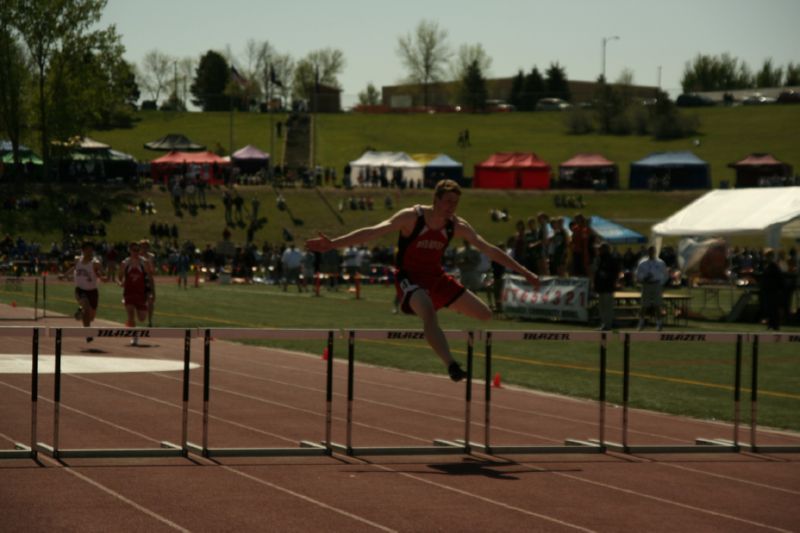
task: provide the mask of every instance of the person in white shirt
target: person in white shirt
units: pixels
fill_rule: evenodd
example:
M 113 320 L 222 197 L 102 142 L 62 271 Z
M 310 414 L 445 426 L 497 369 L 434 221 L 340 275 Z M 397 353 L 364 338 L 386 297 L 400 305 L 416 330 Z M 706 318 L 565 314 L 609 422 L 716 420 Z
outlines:
M 94 244 L 89 241 L 83 241 L 81 249 L 83 254 L 78 257 L 75 264 L 66 275 L 73 274 L 75 283 L 75 297 L 78 303 L 79 307 L 75 314 L 75 318 L 82 321 L 84 327 L 89 327 L 96 316 L 99 300 L 98 279 L 105 279 L 102 274 L 100 262 L 94 255 Z M 86 337 L 86 342 L 92 342 L 93 337 Z
M 300 282 L 300 275 L 303 258 L 303 254 L 291 243 L 282 254 L 281 258 L 283 270 L 283 291 L 287 290 L 288 283 L 297 283 L 298 292 L 302 292 L 302 288 Z
M 654 317 L 657 329 L 661 330 L 663 326 L 662 311 L 663 304 L 662 299 L 664 286 L 668 279 L 668 271 L 665 262 L 656 256 L 654 245 L 647 248 L 648 256 L 642 259 L 637 266 L 635 275 L 636 281 L 642 285 L 640 316 L 638 324 L 639 331 L 644 328 L 646 315 L 650 312 Z

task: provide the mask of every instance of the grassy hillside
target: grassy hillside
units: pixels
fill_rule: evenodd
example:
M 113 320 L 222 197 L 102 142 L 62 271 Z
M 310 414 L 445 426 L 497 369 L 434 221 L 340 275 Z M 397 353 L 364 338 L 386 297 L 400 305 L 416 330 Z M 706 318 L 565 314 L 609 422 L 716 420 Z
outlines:
M 321 165 L 337 167 L 339 174 L 347 162 L 358 157 L 367 146 L 381 150 L 396 150 L 410 152 L 444 152 L 463 162 L 466 175 L 472 175 L 474 165 L 496 151 L 534 151 L 557 169 L 557 165 L 579 152 L 599 152 L 620 165 L 622 187 L 627 187 L 630 163 L 656 151 L 691 150 L 711 164 L 713 183 L 717 186 L 723 180 L 734 182 L 734 172 L 726 166 L 752 152 L 768 152 L 797 167 L 800 163 L 800 106 L 743 106 L 731 108 L 713 108 L 682 111 L 699 116 L 701 125 L 700 146 L 695 146 L 692 138 L 660 143 L 648 137 L 592 135 L 575 136 L 566 134 L 563 113 L 545 113 L 394 115 L 329 114 L 319 116 L 317 158 Z M 92 136 L 146 161 L 160 155 L 144 149 L 143 144 L 169 133 L 180 132 L 214 150 L 218 143 L 227 150 L 230 136 L 230 115 L 226 113 L 180 113 L 142 112 L 137 115 L 140 119 L 132 129 L 92 132 Z M 254 113 L 234 113 L 234 150 L 251 143 L 269 152 L 270 142 L 269 115 Z M 458 131 L 470 129 L 472 146 L 463 150 L 456 145 Z M 282 152 L 281 139 L 276 138 L 274 144 L 278 161 Z M 285 120 L 285 115 L 275 114 L 273 121 Z

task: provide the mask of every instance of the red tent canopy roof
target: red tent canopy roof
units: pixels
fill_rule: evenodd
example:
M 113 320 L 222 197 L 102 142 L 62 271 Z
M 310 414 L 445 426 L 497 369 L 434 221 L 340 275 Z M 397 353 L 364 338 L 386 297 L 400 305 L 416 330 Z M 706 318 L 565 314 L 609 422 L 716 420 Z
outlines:
M 151 162 L 153 164 L 181 164 L 186 163 L 209 164 L 217 163 L 218 164 L 229 164 L 226 160 L 209 151 L 197 152 L 185 152 L 171 151 L 165 155 L 156 159 Z
M 783 165 L 784 163 L 774 158 L 771 154 L 759 153 L 749 154 L 745 159 L 729 165 L 733 167 L 746 166 L 766 166 Z
M 493 154 L 485 161 L 477 165 L 477 167 L 491 167 L 514 168 L 549 168 L 550 164 L 541 159 L 533 152 L 528 153 L 512 152 L 502 152 Z
M 586 154 L 577 154 L 570 159 L 561 164 L 562 167 L 602 167 L 613 166 L 616 164 L 599 154 L 584 153 Z

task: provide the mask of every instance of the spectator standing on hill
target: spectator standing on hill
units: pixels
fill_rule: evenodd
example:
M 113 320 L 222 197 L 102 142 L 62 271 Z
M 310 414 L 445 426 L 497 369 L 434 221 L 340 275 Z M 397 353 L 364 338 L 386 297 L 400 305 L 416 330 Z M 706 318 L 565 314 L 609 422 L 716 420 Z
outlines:
M 423 324 L 426 340 L 445 365 L 452 381 L 460 381 L 467 375 L 452 356 L 446 337 L 438 323 L 437 310 L 446 307 L 469 317 L 481 320 L 491 320 L 492 312 L 481 299 L 444 271 L 442 264 L 443 255 L 452 238 L 464 239 L 494 261 L 524 276 L 531 285 L 538 288 L 539 278 L 500 249 L 486 242 L 466 221 L 455 214 L 461 195 L 459 184 L 451 180 L 441 180 L 435 187 L 432 205 L 417 205 L 399 211 L 389 218 L 373 226 L 365 227 L 333 239 L 323 234 L 306 242 L 308 249 L 321 252 L 340 247 L 352 246 L 372 240 L 393 232 L 399 233 L 396 261 L 396 285 L 403 312 L 420 316 Z
M 225 190 L 223 194 L 223 202 L 225 213 L 225 219 L 226 225 L 230 226 L 233 225 L 232 212 L 232 206 L 233 202 L 230 194 L 228 190 Z
M 657 330 L 662 330 L 663 288 L 668 279 L 668 272 L 665 263 L 655 255 L 655 246 L 648 246 L 647 251 L 647 256 L 641 260 L 637 266 L 635 278 L 642 286 L 640 316 L 637 329 L 644 329 L 647 313 L 651 313 L 654 317 Z

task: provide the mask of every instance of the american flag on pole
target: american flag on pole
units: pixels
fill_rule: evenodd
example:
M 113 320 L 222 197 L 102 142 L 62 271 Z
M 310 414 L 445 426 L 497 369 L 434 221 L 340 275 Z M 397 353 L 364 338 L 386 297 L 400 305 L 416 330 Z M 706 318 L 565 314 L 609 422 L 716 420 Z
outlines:
M 282 82 L 278 79 L 275 71 L 273 67 L 271 65 L 270 67 L 270 82 L 274 85 L 282 88 L 283 86 Z
M 240 74 L 234 66 L 231 66 L 230 69 L 231 78 L 241 89 L 247 84 L 247 80 Z

